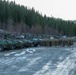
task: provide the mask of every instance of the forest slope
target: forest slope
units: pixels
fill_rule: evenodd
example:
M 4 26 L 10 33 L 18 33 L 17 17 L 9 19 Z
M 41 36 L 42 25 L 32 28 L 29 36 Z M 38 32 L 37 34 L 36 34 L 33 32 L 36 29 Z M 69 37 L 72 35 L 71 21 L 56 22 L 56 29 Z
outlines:
M 17 32 L 19 34 L 27 32 L 29 33 L 36 34 L 51 34 L 55 35 L 56 34 L 60 35 L 75 36 L 76 34 L 76 24 L 73 23 L 73 21 L 67 21 L 57 18 L 51 17 L 47 17 L 45 14 L 44 16 L 37 11 L 36 12 L 34 8 L 30 9 L 29 9 L 26 7 L 22 5 L 19 5 L 14 2 L 4 1 L 6 0 L 0 0 L 0 29 L 6 30 L 12 32 Z

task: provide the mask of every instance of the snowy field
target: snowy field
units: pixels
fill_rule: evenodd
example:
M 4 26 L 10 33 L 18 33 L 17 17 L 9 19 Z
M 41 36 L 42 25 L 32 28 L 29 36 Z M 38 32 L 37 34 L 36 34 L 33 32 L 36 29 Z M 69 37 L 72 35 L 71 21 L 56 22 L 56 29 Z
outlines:
M 75 43 L 73 47 L 43 47 L 31 48 L 27 48 L 19 50 L 13 50 L 2 52 L 0 52 L 0 75 L 76 75 L 76 48 Z

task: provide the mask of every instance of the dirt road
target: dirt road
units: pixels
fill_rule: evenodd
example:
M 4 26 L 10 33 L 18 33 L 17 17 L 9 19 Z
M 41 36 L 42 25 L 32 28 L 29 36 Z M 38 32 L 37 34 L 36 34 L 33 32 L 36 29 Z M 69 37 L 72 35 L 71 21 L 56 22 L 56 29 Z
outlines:
M 62 47 L 39 47 L 37 48 L 29 48 L 25 49 L 27 48 L 20 50 L 16 50 L 10 51 L 0 52 L 0 75 L 76 75 L 76 49 L 75 47 L 71 48 L 73 47 L 64 47 L 66 48 Z

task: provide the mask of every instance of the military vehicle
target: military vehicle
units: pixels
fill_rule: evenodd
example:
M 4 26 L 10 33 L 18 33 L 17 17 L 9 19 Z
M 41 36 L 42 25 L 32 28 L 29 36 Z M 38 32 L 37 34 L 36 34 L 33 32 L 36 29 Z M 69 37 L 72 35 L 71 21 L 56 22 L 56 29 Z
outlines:
M 23 42 L 21 40 L 15 39 L 10 39 L 11 43 L 12 42 L 14 49 L 19 48 L 23 48 Z
M 13 49 L 13 45 L 11 41 L 4 39 L 1 40 L 0 38 L 0 51 L 3 51 L 5 49 Z
M 32 41 L 31 40 L 23 39 L 19 39 L 23 42 L 23 46 L 26 47 L 31 47 L 32 43 Z
M 34 38 L 31 40 L 32 42 L 31 46 L 35 46 L 34 47 L 42 45 L 40 43 L 40 39 L 38 38 Z

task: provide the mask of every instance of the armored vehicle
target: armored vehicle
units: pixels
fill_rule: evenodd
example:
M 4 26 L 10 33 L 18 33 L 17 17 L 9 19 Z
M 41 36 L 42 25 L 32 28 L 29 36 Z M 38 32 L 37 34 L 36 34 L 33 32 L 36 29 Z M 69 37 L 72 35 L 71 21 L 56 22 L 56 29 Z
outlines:
M 12 41 L 13 46 L 15 49 L 18 48 L 22 48 L 23 46 L 23 42 L 21 40 L 15 39 L 10 39 L 11 43 Z
M 0 51 L 3 51 L 5 49 L 13 49 L 13 45 L 11 41 L 4 39 L 1 40 L 0 38 Z
M 23 42 L 23 46 L 26 47 L 31 47 L 32 43 L 32 41 L 31 40 L 23 39 L 19 39 Z

